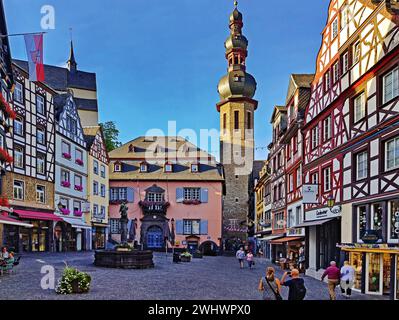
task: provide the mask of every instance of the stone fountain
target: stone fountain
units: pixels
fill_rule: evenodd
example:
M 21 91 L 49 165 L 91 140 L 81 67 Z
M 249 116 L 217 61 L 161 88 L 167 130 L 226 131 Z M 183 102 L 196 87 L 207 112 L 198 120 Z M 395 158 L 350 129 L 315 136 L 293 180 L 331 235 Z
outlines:
M 94 266 L 113 268 L 138 269 L 152 268 L 154 267 L 152 250 L 137 250 L 130 247 L 127 240 L 128 230 L 127 231 L 128 219 L 128 213 L 127 215 L 128 208 L 125 203 L 122 203 L 119 211 L 121 215 L 120 224 L 121 222 L 121 244 L 115 247 L 117 249 L 109 250 L 95 250 L 95 259 Z M 135 229 L 133 226 L 133 233 L 132 237 L 135 238 Z

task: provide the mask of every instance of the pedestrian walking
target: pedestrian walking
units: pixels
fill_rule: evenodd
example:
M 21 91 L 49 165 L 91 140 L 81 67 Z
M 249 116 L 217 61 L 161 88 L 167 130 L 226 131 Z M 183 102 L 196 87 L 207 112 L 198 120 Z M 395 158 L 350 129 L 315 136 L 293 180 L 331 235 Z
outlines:
M 350 298 L 352 292 L 352 288 L 354 284 L 355 275 L 355 271 L 354 267 L 349 264 L 349 261 L 345 261 L 343 266 L 340 271 L 341 277 L 340 283 L 341 291 L 345 296 L 346 298 Z
M 263 300 L 283 300 L 282 296 L 280 295 L 281 289 L 281 285 L 279 280 L 275 275 L 275 269 L 271 267 L 268 267 L 266 271 L 266 276 L 261 278 L 258 286 L 258 290 L 262 292 L 263 292 Z
M 244 252 L 243 247 L 240 247 L 238 251 L 236 253 L 236 257 L 238 260 L 240 265 L 240 269 L 243 269 L 244 267 L 244 261 L 246 257 L 245 250 Z
M 251 251 L 247 253 L 246 258 L 248 265 L 249 268 L 252 269 L 252 267 L 255 263 L 254 260 L 254 256 L 252 252 Z
M 339 269 L 336 265 L 336 261 L 330 261 L 330 266 L 326 269 L 321 278 L 321 281 L 324 281 L 324 279 L 327 275 L 328 284 L 328 288 L 329 292 L 330 300 L 336 300 L 336 296 L 335 289 L 338 284 L 339 284 L 341 276 L 341 273 Z
M 284 273 L 282 278 L 281 281 L 281 285 L 286 286 L 290 289 L 289 290 L 288 300 L 302 300 L 305 298 L 306 294 L 306 288 L 304 284 L 304 279 L 300 278 L 299 275 L 299 270 L 297 269 L 292 269 L 292 270 Z M 286 281 L 287 276 L 288 276 L 292 279 L 290 279 Z

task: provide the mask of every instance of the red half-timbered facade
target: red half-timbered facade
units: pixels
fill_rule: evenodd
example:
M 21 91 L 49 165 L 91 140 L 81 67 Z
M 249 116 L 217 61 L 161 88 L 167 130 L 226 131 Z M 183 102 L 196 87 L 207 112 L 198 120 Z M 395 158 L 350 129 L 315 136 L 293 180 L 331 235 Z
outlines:
M 348 0 L 331 0 L 329 8 L 327 23 L 322 34 L 322 44 L 316 61 L 316 74 L 312 86 L 310 102 L 305 113 L 304 138 L 304 184 L 318 184 L 317 204 L 305 204 L 305 222 L 309 239 L 314 239 L 307 251 L 308 268 L 318 270 L 327 266 L 329 261 L 348 259 L 363 276 L 362 280 L 355 284 L 355 289 L 374 294 L 390 294 L 397 299 L 398 293 L 393 278 L 385 272 L 390 268 L 397 268 L 399 249 L 384 250 L 386 244 L 394 245 L 399 243 L 399 218 L 396 214 L 399 210 L 399 49 L 399 6 L 396 1 Z M 375 272 L 381 281 L 377 283 L 369 275 Z M 369 250 L 371 245 L 379 250 L 375 252 Z M 337 247 L 334 242 L 343 244 Z

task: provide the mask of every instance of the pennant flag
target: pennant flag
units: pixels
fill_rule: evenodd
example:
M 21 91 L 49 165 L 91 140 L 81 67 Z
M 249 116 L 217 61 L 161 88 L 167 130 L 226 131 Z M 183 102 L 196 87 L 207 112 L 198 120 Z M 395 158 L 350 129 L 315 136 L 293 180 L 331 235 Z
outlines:
M 43 52 L 43 34 L 28 34 L 24 35 L 28 59 L 29 69 L 29 81 L 41 81 L 43 82 L 45 78 L 44 75 Z

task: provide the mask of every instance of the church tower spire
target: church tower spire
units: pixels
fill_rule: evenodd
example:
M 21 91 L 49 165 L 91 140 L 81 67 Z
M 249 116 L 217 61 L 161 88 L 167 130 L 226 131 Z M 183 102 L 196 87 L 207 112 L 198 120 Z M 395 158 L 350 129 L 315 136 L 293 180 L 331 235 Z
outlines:
M 220 160 L 224 167 L 226 190 L 226 195 L 224 196 L 223 215 L 224 240 L 238 238 L 245 241 L 247 237 L 247 218 L 249 214 L 249 180 L 253 169 L 254 155 L 254 113 L 259 103 L 253 99 L 257 85 L 254 77 L 246 71 L 246 62 L 248 54 L 248 40 L 243 34 L 243 16 L 237 8 L 238 4 L 235 0 L 235 7 L 229 18 L 229 25 L 230 33 L 225 43 L 225 56 L 228 62 L 227 74 L 220 79 L 218 86 L 220 101 L 217 105 L 217 109 L 220 114 Z
M 77 71 L 77 64 L 75 59 L 73 43 L 71 39 L 70 44 L 70 55 L 68 60 L 67 63 L 68 68 L 70 72 L 74 72 Z

